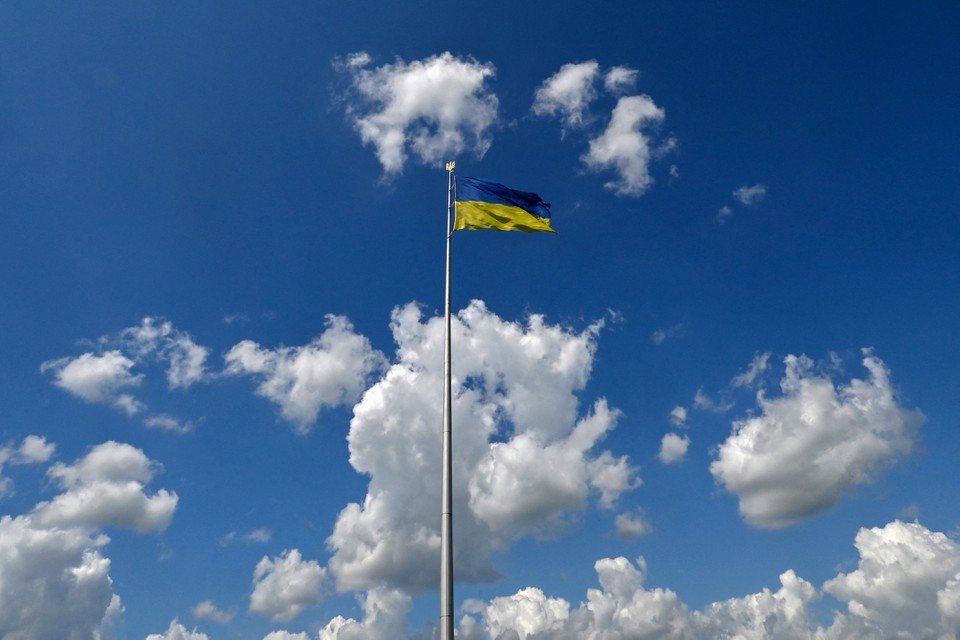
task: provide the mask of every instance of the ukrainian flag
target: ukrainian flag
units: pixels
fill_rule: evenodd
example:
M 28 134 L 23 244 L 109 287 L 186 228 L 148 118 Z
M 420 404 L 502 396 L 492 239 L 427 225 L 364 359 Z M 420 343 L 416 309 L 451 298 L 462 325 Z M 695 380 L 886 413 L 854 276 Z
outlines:
M 534 193 L 513 190 L 500 184 L 474 178 L 457 176 L 456 181 L 456 218 L 454 230 L 469 229 L 485 229 L 532 232 L 537 231 L 555 232 L 550 225 L 550 205 L 544 202 L 540 196 Z

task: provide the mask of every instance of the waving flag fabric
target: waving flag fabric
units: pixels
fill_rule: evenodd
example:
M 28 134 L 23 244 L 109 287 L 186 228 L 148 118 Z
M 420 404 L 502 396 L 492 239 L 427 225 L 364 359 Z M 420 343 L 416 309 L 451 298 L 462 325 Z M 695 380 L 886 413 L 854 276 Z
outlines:
M 517 191 L 500 184 L 474 178 L 456 176 L 456 218 L 454 230 L 467 229 L 485 229 L 532 232 L 537 231 L 555 232 L 550 225 L 550 205 L 542 200 L 536 193 Z

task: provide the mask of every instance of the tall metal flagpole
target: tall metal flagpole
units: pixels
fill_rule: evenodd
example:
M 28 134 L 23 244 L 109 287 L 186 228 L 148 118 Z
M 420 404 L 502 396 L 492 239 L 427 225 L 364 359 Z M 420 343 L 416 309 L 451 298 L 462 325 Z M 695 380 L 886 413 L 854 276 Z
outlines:
M 453 201 L 453 172 L 456 162 L 449 162 L 445 165 L 448 172 L 448 198 L 446 251 L 444 362 L 443 434 L 442 443 L 441 537 L 440 640 L 454 640 L 454 598 L 452 520 L 452 442 L 451 339 L 451 247 Z

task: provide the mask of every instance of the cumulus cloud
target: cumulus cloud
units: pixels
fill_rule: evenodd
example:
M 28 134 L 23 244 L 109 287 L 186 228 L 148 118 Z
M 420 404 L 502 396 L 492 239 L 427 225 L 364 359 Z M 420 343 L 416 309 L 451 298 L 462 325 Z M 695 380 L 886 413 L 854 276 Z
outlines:
M 526 640 L 592 638 L 623 640 L 638 638 L 684 638 L 689 630 L 689 612 L 673 591 L 659 589 L 647 590 L 643 587 L 646 575 L 646 562 L 640 557 L 635 565 L 622 558 L 597 560 L 595 566 L 602 589 L 588 589 L 586 601 L 573 611 L 566 600 L 547 596 L 538 588 L 527 588 L 510 597 L 494 598 L 482 611 L 482 625 L 488 630 L 490 638 Z M 485 637 L 474 632 L 480 626 L 474 617 L 467 615 L 461 623 L 461 630 L 468 629 L 472 633 L 463 635 L 471 639 Z
M 592 497 L 601 508 L 613 508 L 619 495 L 638 485 L 637 471 L 626 458 L 595 450 L 620 416 L 601 398 L 582 416 L 576 393 L 585 386 L 592 366 L 600 323 L 578 332 L 547 324 L 541 316 L 531 316 L 525 325 L 503 320 L 475 301 L 453 318 L 452 329 L 457 352 L 453 360 L 454 502 L 462 507 L 454 513 L 455 550 L 459 581 L 476 582 L 496 577 L 489 554 L 526 535 L 552 535 L 570 526 Z M 432 568 L 439 549 L 439 485 L 434 473 L 440 467 L 437 425 L 442 424 L 438 401 L 443 375 L 443 318 L 423 319 L 416 304 L 395 309 L 391 325 L 397 346 L 396 361 L 355 407 L 348 438 L 353 468 L 371 477 L 365 500 L 344 508 L 327 543 L 333 554 L 328 566 L 341 590 L 359 590 L 383 586 L 415 591 L 435 587 L 438 573 Z
M 620 514 L 616 517 L 615 522 L 617 533 L 623 538 L 633 540 L 653 531 L 653 526 L 642 509 L 638 509 L 632 514 L 628 513 Z
M 175 433 L 184 434 L 193 431 L 193 423 L 189 421 L 183 421 L 173 416 L 165 414 L 155 414 L 144 419 L 144 425 L 150 428 Z
M 538 116 L 559 116 L 563 121 L 565 127 L 570 128 L 581 126 L 588 106 L 597 96 L 594 84 L 599 74 L 599 66 L 598 61 L 592 60 L 587 62 L 566 64 L 555 74 L 545 80 L 536 92 L 532 111 Z
M 205 377 L 205 362 L 210 350 L 195 343 L 190 335 L 174 328 L 171 322 L 161 318 L 144 317 L 139 326 L 124 329 L 119 336 L 128 350 L 141 359 L 152 355 L 168 366 L 166 376 L 170 389 L 187 388 Z
M 364 391 L 369 375 L 385 367 L 385 360 L 381 353 L 372 348 L 367 338 L 355 332 L 351 323 L 342 316 L 327 315 L 324 333 L 306 346 L 267 349 L 248 339 L 232 347 L 225 358 L 228 374 L 251 374 L 263 379 L 257 389 L 257 393 L 280 406 L 283 418 L 293 423 L 299 432 L 306 433 L 311 429 L 321 409 L 355 402 Z
M 250 611 L 266 616 L 276 621 L 289 621 L 308 608 L 318 605 L 322 599 L 322 588 L 327 572 L 315 561 L 304 561 L 298 549 L 284 551 L 279 557 L 270 558 L 265 555 L 255 567 L 253 578 L 254 587 L 250 600 Z
M 810 628 L 808 606 L 821 596 L 814 586 L 796 575 L 791 569 L 780 575 L 781 588 L 775 593 L 766 588 L 759 593 L 711 604 L 701 612 L 695 612 L 690 621 L 694 637 L 706 639 L 711 638 L 774 638 L 786 640 L 813 640 L 814 636 Z
M 141 450 L 126 444 L 110 441 L 93 448 L 88 454 L 71 465 L 58 463 L 48 470 L 48 476 L 65 491 L 50 501 L 38 503 L 32 515 L 41 526 L 67 527 L 76 526 L 97 529 L 109 526 L 130 528 L 140 532 L 163 531 L 171 521 L 178 502 L 177 494 L 163 489 L 150 496 L 145 493 L 145 487 L 160 468 L 159 464 L 149 459 Z
M 734 198 L 739 202 L 747 206 L 755 206 L 764 199 L 767 193 L 766 187 L 760 183 L 752 186 L 742 186 L 733 191 Z
M 597 134 L 591 130 L 588 151 L 580 158 L 589 171 L 613 170 L 619 177 L 606 183 L 606 187 L 623 196 L 640 197 L 654 182 L 649 170 L 651 161 L 668 153 L 675 147 L 676 141 L 671 137 L 661 143 L 654 141 L 655 132 L 665 118 L 665 112 L 647 95 L 621 95 L 634 86 L 638 72 L 628 67 L 616 66 L 603 74 L 603 85 L 606 92 L 619 97 L 603 132 Z M 545 80 L 536 92 L 532 110 L 535 115 L 557 117 L 563 122 L 563 134 L 575 129 L 586 129 L 587 125 L 599 119 L 592 116 L 587 109 L 598 97 L 596 84 L 601 75 L 598 61 L 592 60 L 587 62 L 566 64 L 556 73 Z
M 660 451 L 658 455 L 659 460 L 665 464 L 671 464 L 681 462 L 685 458 L 690 442 L 689 437 L 673 433 L 667 433 L 662 438 Z
M 0 638 L 30 638 L 34 640 L 59 640 L 63 638 L 112 638 L 113 623 L 123 610 L 120 602 L 113 592 L 109 559 L 102 556 L 99 549 L 109 542 L 106 536 L 75 528 L 47 528 L 40 526 L 29 516 L 12 517 L 4 515 L 0 520 L 0 613 Z
M 159 634 L 151 634 L 146 637 L 146 640 L 209 640 L 208 636 L 195 630 L 190 631 L 175 618 L 170 624 L 166 632 Z
M 710 470 L 717 482 L 738 497 L 740 513 L 751 525 L 768 528 L 784 527 L 830 508 L 854 487 L 872 482 L 899 458 L 912 450 L 918 429 L 924 418 L 920 412 L 903 409 L 895 397 L 888 370 L 880 359 L 866 349 L 862 363 L 869 373 L 867 380 L 853 379 L 848 385 L 835 386 L 831 378 L 813 373 L 813 362 L 804 356 L 789 356 L 785 359 L 786 371 L 780 385 L 783 395 L 770 399 L 761 391 L 757 397 L 759 415 L 735 421 L 731 435 L 720 446 Z
M 166 377 L 169 388 L 186 388 L 206 378 L 205 362 L 210 350 L 195 343 L 189 335 L 174 328 L 171 322 L 159 318 L 145 317 L 139 326 L 126 328 L 115 334 L 98 339 L 100 352 L 88 352 L 76 357 L 65 357 L 44 362 L 41 366 L 41 373 L 52 372 L 55 385 L 89 403 L 110 405 L 131 416 L 146 411 L 146 405 L 125 390 L 140 386 L 146 375 L 142 373 L 133 373 L 133 368 L 139 365 L 157 365 L 166 367 Z
M 405 618 L 411 607 L 412 601 L 409 595 L 397 590 L 379 588 L 370 590 L 360 600 L 364 614 L 363 620 L 359 621 L 338 616 L 329 622 L 319 633 L 319 640 L 379 640 L 389 638 L 403 638 L 406 624 Z
M 364 144 L 375 146 L 377 157 L 387 174 L 400 174 L 411 152 L 424 164 L 434 165 L 469 151 L 482 158 L 492 142 L 490 130 L 497 120 L 498 99 L 486 88 L 486 81 L 494 76 L 495 70 L 492 64 L 457 57 L 448 52 L 428 58 L 407 63 L 402 60 L 375 68 L 368 68 L 372 59 L 365 53 L 352 54 L 336 65 L 351 78 L 353 91 L 349 98 L 347 114 Z
M 604 133 L 590 141 L 588 152 L 581 158 L 589 169 L 596 171 L 611 169 L 618 173 L 618 178 L 605 184 L 619 195 L 638 197 L 646 192 L 653 182 L 648 168 L 655 151 L 648 130 L 663 121 L 666 114 L 647 95 L 620 97 Z
M 311 640 L 308 634 L 304 632 L 294 633 L 282 630 L 270 632 L 262 640 Z
M 672 590 L 646 587 L 646 562 L 642 557 L 632 562 L 623 557 L 601 559 L 595 563 L 600 588 L 588 589 L 585 600 L 575 609 L 563 598 L 552 598 L 536 587 L 523 588 L 511 597 L 495 597 L 488 603 L 469 601 L 464 604 L 459 636 L 467 640 L 490 638 L 528 640 L 573 640 L 581 638 L 603 638 L 607 640 L 659 639 L 712 640 L 718 638 L 820 640 L 895 638 L 953 638 L 959 626 L 960 548 L 952 539 L 919 525 L 895 521 L 881 528 L 861 529 L 854 542 L 861 557 L 856 571 L 827 580 L 822 589 L 846 605 L 846 611 L 836 611 L 829 627 L 818 626 L 811 606 L 821 600 L 824 593 L 789 569 L 779 574 L 780 587 L 710 604 L 698 611 L 691 611 Z
M 670 420 L 675 426 L 682 427 L 686 426 L 686 422 L 688 418 L 688 412 L 686 408 L 682 406 L 675 406 L 670 413 Z
M 191 611 L 191 615 L 196 619 L 207 620 L 221 624 L 229 623 L 235 617 L 235 612 L 231 611 L 225 611 L 220 609 L 210 600 L 206 600 L 197 604 Z
M 860 556 L 858 568 L 849 574 L 842 573 L 825 583 L 823 590 L 848 604 L 848 616 L 843 627 L 849 635 L 872 635 L 892 637 L 896 631 L 900 637 L 928 638 L 939 637 L 942 622 L 949 629 L 956 621 L 956 587 L 960 574 L 960 545 L 941 533 L 930 531 L 921 525 L 894 521 L 881 528 L 860 529 L 854 542 Z
M 144 408 L 129 395 L 120 393 L 121 389 L 137 386 L 142 382 L 142 374 L 135 375 L 130 371 L 136 363 L 115 349 L 99 355 L 89 352 L 75 358 L 62 358 L 45 362 L 41 366 L 42 374 L 52 370 L 54 377 L 54 384 L 86 402 L 95 403 L 111 404 L 131 415 Z

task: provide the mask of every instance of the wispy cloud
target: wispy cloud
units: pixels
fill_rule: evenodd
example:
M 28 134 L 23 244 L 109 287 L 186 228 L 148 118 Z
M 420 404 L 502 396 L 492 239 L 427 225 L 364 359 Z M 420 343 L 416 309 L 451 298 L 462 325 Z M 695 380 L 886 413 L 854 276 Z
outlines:
M 767 194 L 767 188 L 762 184 L 758 184 L 751 186 L 742 186 L 733 191 L 733 195 L 736 200 L 742 204 L 748 206 L 755 206 L 765 198 Z

